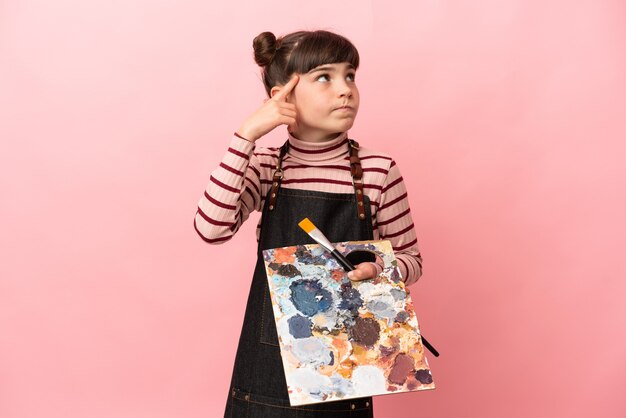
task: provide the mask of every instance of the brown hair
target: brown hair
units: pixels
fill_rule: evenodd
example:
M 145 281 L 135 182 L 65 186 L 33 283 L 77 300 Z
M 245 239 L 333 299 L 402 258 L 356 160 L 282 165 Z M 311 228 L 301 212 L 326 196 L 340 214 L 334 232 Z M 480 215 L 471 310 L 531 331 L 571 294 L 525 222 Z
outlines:
M 359 67 L 359 55 L 355 46 L 346 37 L 324 30 L 300 31 L 291 33 L 277 39 L 272 32 L 262 32 L 253 39 L 254 57 L 257 64 L 262 67 L 262 79 L 269 98 L 270 96 L 271 88 L 277 85 L 283 85 L 287 83 L 294 72 L 303 74 L 320 65 L 347 62 L 353 65 L 355 70 Z

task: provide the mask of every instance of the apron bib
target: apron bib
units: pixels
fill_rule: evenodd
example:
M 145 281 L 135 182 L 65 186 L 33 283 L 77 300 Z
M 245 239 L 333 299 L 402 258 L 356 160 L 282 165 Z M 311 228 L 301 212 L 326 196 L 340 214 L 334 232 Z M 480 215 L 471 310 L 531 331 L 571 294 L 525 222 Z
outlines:
M 287 153 L 288 141 L 282 148 L 273 184 L 265 200 L 256 263 L 235 361 L 224 418 L 286 418 L 290 417 L 307 418 L 373 418 L 372 397 L 291 407 L 289 401 L 266 273 L 262 250 L 287 246 L 316 243 L 297 224 L 307 216 L 332 242 L 364 240 L 373 240 L 372 222 L 369 198 L 362 191 L 361 170 L 358 158 L 358 144 L 350 139 L 351 155 L 351 164 L 355 193 L 331 193 L 305 190 L 280 188 L 282 158 Z

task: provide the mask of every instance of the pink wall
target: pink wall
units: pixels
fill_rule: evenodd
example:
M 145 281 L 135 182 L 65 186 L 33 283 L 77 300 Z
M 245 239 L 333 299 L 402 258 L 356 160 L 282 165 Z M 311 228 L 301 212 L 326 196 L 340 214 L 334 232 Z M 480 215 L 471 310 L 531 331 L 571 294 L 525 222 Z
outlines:
M 264 30 L 331 29 L 350 37 L 361 51 L 361 110 L 350 136 L 396 157 L 406 181 L 425 263 L 424 278 L 412 288 L 423 332 L 443 353 L 429 359 L 438 388 L 434 391 L 381 397 L 376 401 L 376 416 L 475 417 L 626 417 L 625 246 L 626 180 L 626 4 L 621 0 L 404 2 L 403 7 L 386 8 L 381 1 L 233 3 L 154 1 L 7 1 L 0 6 L 1 261 L 0 266 L 0 417 L 60 417 L 218 417 L 222 412 L 254 260 L 254 215 L 228 244 L 210 247 L 196 236 L 192 222 L 198 200 L 233 131 L 265 98 L 250 46 L 254 36 Z M 274 146 L 286 137 L 280 128 L 259 143 Z

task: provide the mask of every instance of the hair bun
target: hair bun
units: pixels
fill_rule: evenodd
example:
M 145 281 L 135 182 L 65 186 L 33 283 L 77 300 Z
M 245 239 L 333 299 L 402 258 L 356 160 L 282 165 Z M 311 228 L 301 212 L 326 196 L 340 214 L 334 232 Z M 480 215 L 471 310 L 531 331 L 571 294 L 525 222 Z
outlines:
M 272 61 L 277 50 L 280 46 L 281 40 L 277 40 L 274 34 L 271 32 L 266 31 L 261 33 L 255 37 L 253 41 L 254 57 L 257 64 L 262 67 L 269 65 Z

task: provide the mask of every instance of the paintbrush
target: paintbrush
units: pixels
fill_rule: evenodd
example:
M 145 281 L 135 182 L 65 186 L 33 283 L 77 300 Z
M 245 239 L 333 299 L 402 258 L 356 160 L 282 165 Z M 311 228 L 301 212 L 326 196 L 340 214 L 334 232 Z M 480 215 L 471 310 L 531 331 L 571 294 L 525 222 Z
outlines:
M 332 245 L 325 235 L 307 218 L 304 218 L 298 225 L 312 238 L 318 243 L 323 246 L 326 250 L 330 252 L 331 254 L 343 268 L 346 271 L 350 271 L 355 270 L 355 266 L 347 259 L 335 248 Z
M 312 238 L 319 244 L 323 246 L 335 258 L 345 271 L 351 271 L 356 269 L 354 265 L 347 259 L 335 248 L 332 245 L 328 239 L 308 218 L 305 218 L 297 224 Z M 424 345 L 433 355 L 439 357 L 439 353 L 421 334 L 421 338 Z

